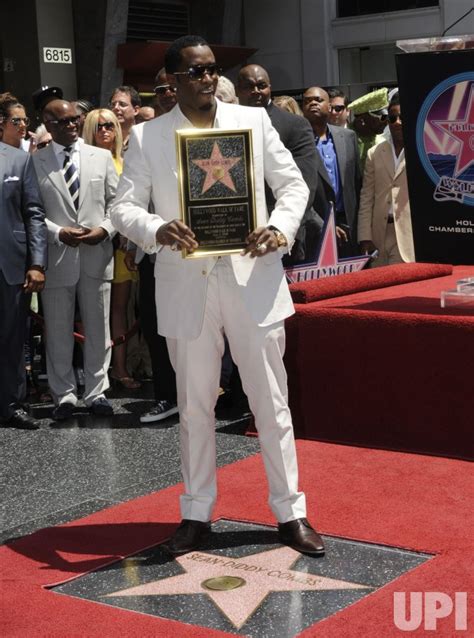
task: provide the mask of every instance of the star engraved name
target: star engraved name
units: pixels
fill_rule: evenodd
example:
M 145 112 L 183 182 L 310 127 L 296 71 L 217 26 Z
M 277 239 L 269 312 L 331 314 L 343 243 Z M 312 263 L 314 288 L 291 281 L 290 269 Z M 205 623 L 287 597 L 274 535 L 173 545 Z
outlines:
M 229 170 L 243 158 L 239 157 L 227 157 L 223 156 L 217 142 L 214 142 L 211 155 L 208 159 L 193 160 L 191 161 L 207 174 L 202 189 L 201 194 L 203 194 L 213 186 L 217 181 L 227 186 L 231 191 L 237 192 Z
M 257 553 L 241 558 L 237 558 L 201 552 L 191 552 L 175 559 L 185 571 L 185 573 L 107 594 L 108 597 L 125 596 L 157 596 L 206 594 L 236 628 L 240 629 L 262 603 L 269 593 L 279 591 L 307 591 L 373 589 L 369 586 L 297 571 L 291 568 L 302 555 L 287 546 L 271 550 Z M 207 580 L 221 576 L 245 578 L 245 584 L 233 590 L 209 590 L 202 584 Z

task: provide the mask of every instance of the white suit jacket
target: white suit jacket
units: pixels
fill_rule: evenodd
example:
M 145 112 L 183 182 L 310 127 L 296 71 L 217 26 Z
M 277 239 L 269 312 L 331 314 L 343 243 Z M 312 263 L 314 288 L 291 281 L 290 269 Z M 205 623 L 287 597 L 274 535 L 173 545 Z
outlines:
M 168 113 L 154 120 L 133 127 L 116 198 L 111 211 L 111 219 L 116 229 L 150 254 L 157 250 L 155 234 L 162 224 L 180 217 L 178 194 L 175 133 L 177 129 L 193 127 L 177 105 Z M 218 102 L 214 127 L 224 129 L 252 129 L 256 194 L 257 226 L 272 224 L 286 235 L 291 246 L 307 205 L 309 191 L 289 151 L 284 147 L 265 110 Z M 166 337 L 192 339 L 199 337 L 203 321 L 208 275 L 215 263 L 216 257 L 183 259 L 180 253 L 165 247 L 158 247 L 155 266 L 158 332 Z M 229 257 L 248 312 L 259 326 L 266 326 L 282 320 L 294 312 L 281 261 L 281 254 L 277 250 L 262 257 L 252 258 L 235 253 Z M 266 211 L 264 178 L 272 189 L 277 203 L 269 219 Z M 150 197 L 153 203 L 156 215 L 150 215 L 147 210 Z
M 405 158 L 401 159 L 396 170 L 390 141 L 384 141 L 369 149 L 364 172 L 363 186 L 361 191 L 358 224 L 358 241 L 371 240 L 378 249 L 384 246 L 388 215 L 393 203 L 394 221 L 398 247 L 402 259 L 406 262 L 415 262 L 411 217 L 406 172 Z
M 94 246 L 84 244 L 74 247 L 56 243 L 55 238 L 60 227 L 103 227 L 112 237 L 114 229 L 109 217 L 109 209 L 116 192 L 118 178 L 110 152 L 90 145 L 79 143 L 80 161 L 80 178 L 79 207 L 76 211 L 53 149 L 52 144 L 32 155 L 46 214 L 46 222 L 48 229 L 48 275 L 46 287 L 55 287 L 70 286 L 76 284 L 82 272 L 93 278 L 108 280 L 113 278 L 113 243 L 108 239 Z

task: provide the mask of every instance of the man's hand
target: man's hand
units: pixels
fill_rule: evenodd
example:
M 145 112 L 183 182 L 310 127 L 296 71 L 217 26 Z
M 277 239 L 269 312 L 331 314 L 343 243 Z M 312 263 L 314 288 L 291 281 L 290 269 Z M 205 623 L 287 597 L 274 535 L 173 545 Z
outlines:
M 125 252 L 124 261 L 126 267 L 129 271 L 134 272 L 138 270 L 138 264 L 135 263 L 136 251 L 137 250 L 128 250 Z
M 82 228 L 68 227 L 62 227 L 59 232 L 59 240 L 66 245 L 74 247 L 78 246 L 80 242 L 82 237 L 86 231 Z
M 42 268 L 33 266 L 26 272 L 25 280 L 23 286 L 24 293 L 40 292 L 43 290 L 45 282 L 45 275 Z
M 376 250 L 376 246 L 374 244 L 371 240 L 364 240 L 366 241 L 362 241 L 359 243 L 360 249 L 362 254 L 369 254 L 375 251 Z
M 348 242 L 348 237 L 346 231 L 342 228 L 338 226 L 337 225 L 335 230 L 338 243 L 344 243 Z
M 178 250 L 185 249 L 190 252 L 192 252 L 198 247 L 198 243 L 195 239 L 195 235 L 191 229 L 179 220 L 176 219 L 161 226 L 156 233 L 156 240 L 159 244 L 171 246 L 171 250 Z
M 274 231 L 266 227 L 258 227 L 246 237 L 247 247 L 240 253 L 243 255 L 250 253 L 250 257 L 260 257 L 268 253 L 276 251 L 278 248 L 278 242 Z
M 90 245 L 96 245 L 100 243 L 108 237 L 108 232 L 104 228 L 100 227 L 90 229 L 86 229 L 80 239 L 80 242 Z

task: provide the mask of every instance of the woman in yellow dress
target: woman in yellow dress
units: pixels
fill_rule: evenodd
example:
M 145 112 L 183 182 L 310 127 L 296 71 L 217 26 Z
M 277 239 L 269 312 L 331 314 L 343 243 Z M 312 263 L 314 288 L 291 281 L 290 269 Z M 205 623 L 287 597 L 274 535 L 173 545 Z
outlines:
M 114 252 L 114 278 L 112 282 L 111 309 L 111 331 L 113 340 L 126 333 L 128 328 L 127 311 L 131 290 L 132 281 L 137 281 L 138 273 L 127 270 L 124 260 L 126 239 L 116 235 L 115 241 L 119 243 Z M 92 145 L 109 150 L 112 154 L 115 167 L 119 175 L 122 171 L 122 134 L 120 125 L 114 113 L 108 109 L 95 109 L 88 114 L 84 123 L 83 136 L 85 142 Z M 128 374 L 126 362 L 127 356 L 127 345 L 125 343 L 114 347 L 112 357 L 112 365 L 111 378 L 127 389 L 137 389 L 142 385 Z

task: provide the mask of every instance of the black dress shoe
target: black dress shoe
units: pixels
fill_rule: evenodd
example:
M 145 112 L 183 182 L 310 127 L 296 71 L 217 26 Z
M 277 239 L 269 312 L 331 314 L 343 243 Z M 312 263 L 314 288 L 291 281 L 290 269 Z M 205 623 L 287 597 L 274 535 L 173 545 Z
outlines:
M 203 544 L 210 534 L 211 527 L 210 523 L 187 519 L 183 519 L 181 523 L 166 546 L 171 553 L 176 554 L 181 554 L 186 553 L 195 549 L 199 546 Z
M 317 556 L 323 556 L 325 552 L 324 544 L 320 536 L 311 526 L 306 518 L 302 518 L 278 525 L 279 536 L 282 543 L 289 546 L 299 552 L 305 554 Z
M 14 411 L 12 415 L 5 423 L 6 427 L 11 427 L 19 429 L 23 429 L 34 430 L 39 429 L 40 425 L 38 421 L 33 418 L 22 408 L 19 408 Z
M 90 411 L 96 416 L 111 416 L 115 413 L 113 407 L 109 401 L 104 397 L 99 397 L 93 401 L 90 407 Z
M 72 417 L 74 409 L 75 409 L 75 405 L 69 402 L 63 402 L 56 406 L 53 410 L 52 414 L 52 418 L 56 421 L 62 421 Z

